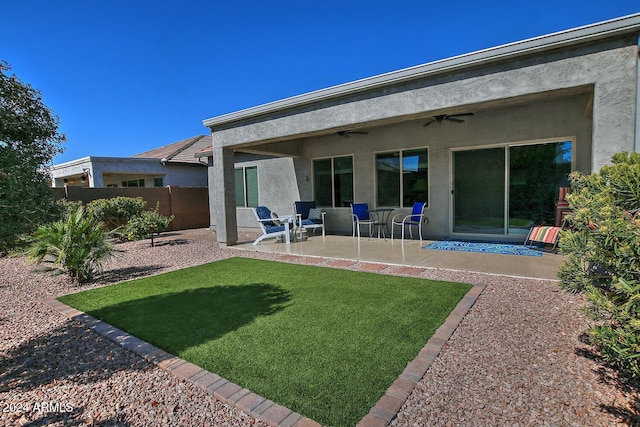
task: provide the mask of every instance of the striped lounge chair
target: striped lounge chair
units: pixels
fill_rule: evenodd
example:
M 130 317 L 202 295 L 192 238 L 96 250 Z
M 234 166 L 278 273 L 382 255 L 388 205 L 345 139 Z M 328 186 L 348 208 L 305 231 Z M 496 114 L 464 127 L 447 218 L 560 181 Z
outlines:
M 551 251 L 555 251 L 558 243 L 559 237 L 559 233 L 564 228 L 557 226 L 548 226 L 543 225 L 532 227 L 525 241 L 525 245 L 532 244 L 535 242 L 552 245 Z

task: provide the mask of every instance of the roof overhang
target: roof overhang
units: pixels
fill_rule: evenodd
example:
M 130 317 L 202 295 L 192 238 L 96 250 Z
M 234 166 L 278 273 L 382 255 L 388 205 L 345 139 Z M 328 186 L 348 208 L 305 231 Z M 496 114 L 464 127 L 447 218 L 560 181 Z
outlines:
M 602 39 L 640 32 L 640 13 L 631 15 L 525 40 L 432 62 L 425 64 L 375 76 L 296 96 L 203 120 L 203 125 L 212 128 L 314 103 L 392 85 L 476 66 L 483 65 L 575 45 L 598 41 Z
M 160 159 L 152 158 L 143 158 L 121 157 L 103 157 L 89 156 L 83 158 L 77 159 L 62 163 L 52 165 L 49 169 L 56 170 L 65 168 L 74 167 L 81 165 L 85 165 L 95 163 L 107 163 L 111 162 L 128 163 L 140 164 L 141 163 L 156 163 L 160 162 Z
M 200 158 L 211 157 L 213 156 L 213 149 L 207 149 L 209 150 L 204 150 L 196 153 L 195 152 L 194 157 L 200 159 Z

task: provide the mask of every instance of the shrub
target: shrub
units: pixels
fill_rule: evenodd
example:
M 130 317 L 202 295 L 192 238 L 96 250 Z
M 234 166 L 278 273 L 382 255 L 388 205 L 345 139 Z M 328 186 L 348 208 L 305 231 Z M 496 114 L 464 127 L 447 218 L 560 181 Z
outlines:
M 98 199 L 91 202 L 87 205 L 88 211 L 99 221 L 103 222 L 107 230 L 111 231 L 125 226 L 130 219 L 143 212 L 146 202 L 140 197 L 135 198 L 120 196 L 108 199 Z
M 70 201 L 66 199 L 60 199 L 55 201 L 53 212 L 54 216 L 53 222 L 65 219 L 73 212 L 84 204 L 80 201 Z
M 87 214 L 83 206 L 78 206 L 69 212 L 64 220 L 57 221 L 49 225 L 39 227 L 34 234 L 31 244 L 26 253 L 31 261 L 38 263 L 44 262 L 51 263 L 53 268 L 65 272 L 76 281 L 83 282 L 91 280 L 97 272 L 101 270 L 104 262 L 114 254 L 115 250 L 111 242 L 109 232 L 106 231 L 102 222 L 96 220 L 91 214 Z
M 640 153 L 619 153 L 614 156 L 612 165 L 603 167 L 600 172 L 587 176 L 576 172 L 570 175 L 572 191 L 567 197 L 573 212 L 569 217 L 572 231 L 563 233 L 559 243 L 560 251 L 568 256 L 559 271 L 563 288 L 570 291 L 584 292 L 589 305 L 585 309 L 586 314 L 597 323 L 588 331 L 591 340 L 603 357 L 616 367 L 634 376 L 640 375 Z
M 169 217 L 163 215 L 159 213 L 159 204 L 157 204 L 155 209 L 143 211 L 139 214 L 130 219 L 124 228 L 124 232 L 130 240 L 137 240 L 152 237 L 152 233 L 158 233 L 166 230 L 174 217 L 173 215 Z

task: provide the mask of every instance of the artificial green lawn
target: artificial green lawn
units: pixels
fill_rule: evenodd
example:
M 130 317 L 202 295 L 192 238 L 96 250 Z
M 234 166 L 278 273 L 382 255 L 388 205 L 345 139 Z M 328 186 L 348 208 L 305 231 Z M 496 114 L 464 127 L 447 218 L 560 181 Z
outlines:
M 419 351 L 469 289 L 471 285 L 240 258 L 234 258 L 61 297 L 61 301 L 105 321 L 165 350 L 325 425 L 355 425 L 366 414 Z

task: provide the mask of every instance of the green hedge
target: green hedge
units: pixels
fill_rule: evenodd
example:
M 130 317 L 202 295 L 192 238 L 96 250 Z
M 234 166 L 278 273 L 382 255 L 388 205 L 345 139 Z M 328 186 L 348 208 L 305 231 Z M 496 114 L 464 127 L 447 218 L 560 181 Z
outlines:
M 614 156 L 612 165 L 602 167 L 599 173 L 588 175 L 573 173 L 570 177 L 572 190 L 567 199 L 573 212 L 569 217 L 572 230 L 563 233 L 559 243 L 560 252 L 568 255 L 559 272 L 564 289 L 584 293 L 589 304 L 584 310 L 596 323 L 589 331 L 590 340 L 597 348 L 602 356 L 614 366 L 636 377 L 640 375 L 640 153 L 619 153 Z

